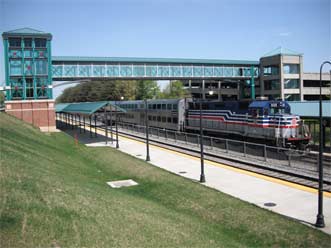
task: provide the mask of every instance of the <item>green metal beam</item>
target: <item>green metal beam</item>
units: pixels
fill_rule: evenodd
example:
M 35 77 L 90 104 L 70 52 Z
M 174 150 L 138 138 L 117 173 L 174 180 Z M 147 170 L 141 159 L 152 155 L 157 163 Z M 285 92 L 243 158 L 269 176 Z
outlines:
M 254 72 L 254 66 L 251 66 L 251 72 L 250 70 L 251 74 L 251 78 L 250 82 L 251 90 L 251 99 L 255 99 L 255 87 Z
M 9 73 L 9 69 L 8 52 L 8 39 L 4 39 L 4 54 L 5 62 L 4 60 L 5 66 L 5 80 L 6 86 L 10 86 Z M 6 96 L 7 100 L 11 100 L 11 90 L 8 90 L 7 88 L 6 92 Z

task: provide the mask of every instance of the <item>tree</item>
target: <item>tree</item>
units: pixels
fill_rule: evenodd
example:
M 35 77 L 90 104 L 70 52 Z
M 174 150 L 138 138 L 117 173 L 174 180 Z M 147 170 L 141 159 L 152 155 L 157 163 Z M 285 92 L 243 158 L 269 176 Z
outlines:
M 169 83 L 162 92 L 161 94 L 161 98 L 167 99 L 171 99 L 188 97 L 190 96 L 189 92 L 185 89 L 184 88 L 183 83 L 180 81 L 173 81 Z
M 122 96 L 126 100 L 144 99 L 147 97 L 148 99 L 153 98 L 154 95 L 159 95 L 160 90 L 155 81 L 146 81 L 124 80 L 111 81 L 107 80 L 108 81 L 93 81 L 82 83 L 70 88 L 65 89 L 61 96 L 59 96 L 56 100 L 57 103 L 66 102 L 77 102 L 98 101 L 119 100 Z
M 160 89 L 156 82 L 151 80 L 139 80 L 137 84 L 136 93 L 136 99 L 139 100 L 150 99 L 159 98 L 160 94 Z

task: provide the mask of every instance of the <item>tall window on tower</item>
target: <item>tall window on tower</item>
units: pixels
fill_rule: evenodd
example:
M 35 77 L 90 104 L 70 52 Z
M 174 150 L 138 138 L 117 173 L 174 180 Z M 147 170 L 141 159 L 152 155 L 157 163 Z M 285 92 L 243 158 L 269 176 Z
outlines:
M 46 39 L 38 38 L 36 38 L 35 41 L 35 47 L 38 48 L 46 48 Z
M 9 38 L 9 47 L 13 47 L 18 48 L 16 47 L 21 47 L 21 38 Z

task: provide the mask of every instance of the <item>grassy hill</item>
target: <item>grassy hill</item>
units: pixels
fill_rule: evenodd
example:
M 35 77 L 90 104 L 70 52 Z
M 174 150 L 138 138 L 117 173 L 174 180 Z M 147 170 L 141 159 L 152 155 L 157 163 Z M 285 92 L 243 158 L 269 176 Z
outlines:
M 76 146 L 72 138 L 62 133 L 44 134 L 26 124 L 1 112 L 0 117 L 0 247 L 7 247 L 220 247 L 330 247 L 331 236 L 268 211 L 254 206 L 186 179 L 171 174 L 135 158 L 110 148 L 88 148 L 82 145 Z M 125 179 L 129 178 L 137 181 L 140 185 L 128 188 L 112 189 L 107 185 L 106 181 Z

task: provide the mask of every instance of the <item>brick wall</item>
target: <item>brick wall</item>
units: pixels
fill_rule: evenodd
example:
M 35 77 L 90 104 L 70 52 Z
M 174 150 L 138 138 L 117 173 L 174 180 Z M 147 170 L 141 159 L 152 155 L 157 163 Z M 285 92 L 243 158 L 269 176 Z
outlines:
M 9 114 L 28 123 L 32 124 L 32 125 L 41 129 L 40 131 L 51 132 L 56 130 L 55 113 L 55 104 L 54 100 L 22 100 L 18 101 L 5 101 L 5 111 Z

